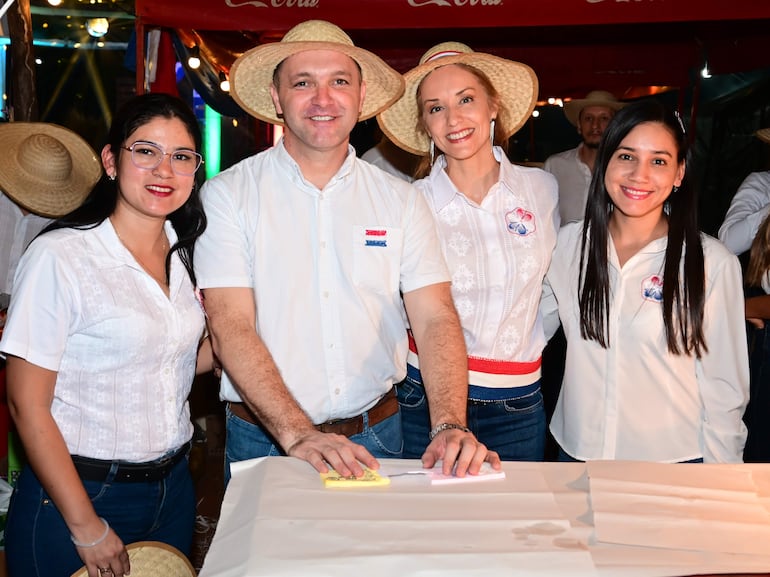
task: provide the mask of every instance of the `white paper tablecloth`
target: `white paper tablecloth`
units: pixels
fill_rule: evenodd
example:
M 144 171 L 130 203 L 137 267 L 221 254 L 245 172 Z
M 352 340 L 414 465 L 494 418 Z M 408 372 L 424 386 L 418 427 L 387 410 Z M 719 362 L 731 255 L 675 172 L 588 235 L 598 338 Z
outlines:
M 505 479 L 434 487 L 422 476 L 393 477 L 390 486 L 346 489 L 325 489 L 317 472 L 306 462 L 284 457 L 274 457 L 238 463 L 225 495 L 219 523 L 200 577 L 335 576 L 343 575 L 444 577 L 465 576 L 676 576 L 712 573 L 770 573 L 770 510 L 770 465 L 668 465 L 613 462 L 590 463 L 504 463 Z M 390 474 L 420 469 L 419 461 L 381 460 L 381 471 Z

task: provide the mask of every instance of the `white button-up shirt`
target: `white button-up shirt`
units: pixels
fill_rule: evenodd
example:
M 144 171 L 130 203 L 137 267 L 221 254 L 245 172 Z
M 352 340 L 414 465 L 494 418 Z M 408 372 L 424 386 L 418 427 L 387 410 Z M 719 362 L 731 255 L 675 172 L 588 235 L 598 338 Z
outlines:
M 342 167 L 322 190 L 305 180 L 298 166 L 281 144 L 241 162 L 207 182 L 202 192 L 209 227 L 195 247 L 196 275 L 201 288 L 252 287 L 256 305 L 256 329 L 274 359 L 289 390 L 314 423 L 360 414 L 405 376 L 407 348 L 406 318 L 400 294 L 450 280 L 429 207 L 417 188 L 357 158 L 352 146 Z M 225 373 L 222 379 L 221 397 L 232 402 L 241 399 Z
M 563 384 L 550 428 L 555 438 L 568 454 L 580 460 L 615 459 L 679 462 L 702 457 L 707 462 L 741 462 L 747 432 L 742 420 L 750 391 L 741 273 L 737 258 L 715 239 L 702 234 L 706 274 L 705 287 L 704 333 L 708 351 L 700 359 L 668 352 L 661 308 L 664 258 L 667 238 L 655 240 L 629 259 L 621 268 L 610 236 L 610 307 L 607 335 L 610 347 L 605 348 L 580 336 L 578 286 L 582 223 L 574 223 L 562 228 L 547 279 L 542 310 L 547 317 L 556 313 L 555 298 L 568 343 Z
M 137 462 L 154 460 L 188 442 L 193 432 L 187 400 L 194 378 L 198 345 L 204 329 L 204 314 L 189 277 L 176 254 L 172 257 L 170 298 L 121 243 L 108 219 L 96 228 L 86 230 L 62 229 L 46 233 L 32 243 L 20 261 L 0 351 L 57 373 L 51 412 L 71 454 L 106 460 L 120 459 Z M 177 239 L 169 222 L 165 229 L 172 245 Z
M 581 143 L 578 147 L 551 156 L 544 162 L 544 170 L 554 175 L 558 182 L 559 208 L 561 224 L 563 226 L 568 223 L 583 220 L 587 198 L 592 176 L 591 171 L 588 166 L 580 159 L 579 152 L 584 145 Z
M 545 342 L 539 310 L 543 279 L 549 266 L 559 228 L 556 183 L 553 176 L 539 169 L 517 166 L 510 163 L 501 148 L 495 148 L 495 155 L 500 165 L 499 181 L 493 185 L 479 206 L 457 190 L 445 171 L 446 161 L 443 155 L 438 158 L 429 176 L 415 183 L 425 194 L 434 211 L 445 256 L 452 275 L 452 294 L 462 325 L 469 356 L 502 361 L 531 362 L 540 358 Z

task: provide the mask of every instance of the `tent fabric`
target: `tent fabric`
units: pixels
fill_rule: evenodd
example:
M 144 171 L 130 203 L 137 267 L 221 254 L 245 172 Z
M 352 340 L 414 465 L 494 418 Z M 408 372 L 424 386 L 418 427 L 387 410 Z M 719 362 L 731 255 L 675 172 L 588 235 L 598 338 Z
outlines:
M 540 99 L 581 97 L 591 90 L 601 88 L 626 98 L 636 97 L 635 87 L 678 87 L 690 84 L 692 70 L 701 68 L 707 59 L 714 74 L 743 72 L 770 67 L 770 54 L 766 49 L 767 30 L 770 23 L 770 3 L 765 0 L 603 0 L 403 0 L 365 0 L 365 11 L 360 0 L 149 0 L 136 0 L 137 28 L 168 27 L 176 30 L 180 40 L 175 44 L 180 61 L 186 61 L 185 52 L 197 44 L 210 68 L 191 73 L 203 84 L 218 86 L 218 72 L 227 72 L 237 56 L 259 43 L 279 40 L 288 28 L 309 18 L 326 18 L 348 31 L 355 44 L 373 51 L 401 73 L 413 67 L 426 48 L 449 39 L 464 42 L 475 50 L 526 63 L 536 71 L 540 85 Z M 221 108 L 230 108 L 225 96 Z M 213 74 L 215 82 L 204 76 Z
M 147 25 L 218 30 L 271 30 L 284 31 L 303 20 L 324 19 L 332 21 L 344 29 L 380 29 L 481 27 L 582 25 L 716 20 L 715 21 L 770 18 L 770 3 L 763 0 L 675 0 L 403 0 L 163 0 L 135 0 L 136 16 Z

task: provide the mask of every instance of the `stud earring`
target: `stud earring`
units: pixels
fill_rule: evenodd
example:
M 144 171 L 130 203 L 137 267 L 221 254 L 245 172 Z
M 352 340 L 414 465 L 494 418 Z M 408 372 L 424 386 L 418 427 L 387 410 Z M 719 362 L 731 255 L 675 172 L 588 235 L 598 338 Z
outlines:
M 495 120 L 493 117 L 490 122 L 490 141 L 493 146 L 494 146 L 495 134 Z
M 109 180 L 114 182 L 116 179 L 116 175 L 112 174 L 107 176 Z

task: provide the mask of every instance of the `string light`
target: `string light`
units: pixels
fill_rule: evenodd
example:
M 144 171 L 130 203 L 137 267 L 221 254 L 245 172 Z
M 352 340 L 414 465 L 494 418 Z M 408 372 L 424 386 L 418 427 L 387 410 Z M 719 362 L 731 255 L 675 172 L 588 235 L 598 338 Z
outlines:
M 188 60 L 188 68 L 195 70 L 199 68 L 201 64 L 200 57 L 199 48 L 197 44 L 190 49 Z
M 230 84 L 227 76 L 224 71 L 220 71 L 219 75 L 220 85 L 220 89 L 224 92 L 229 92 L 230 90 Z

